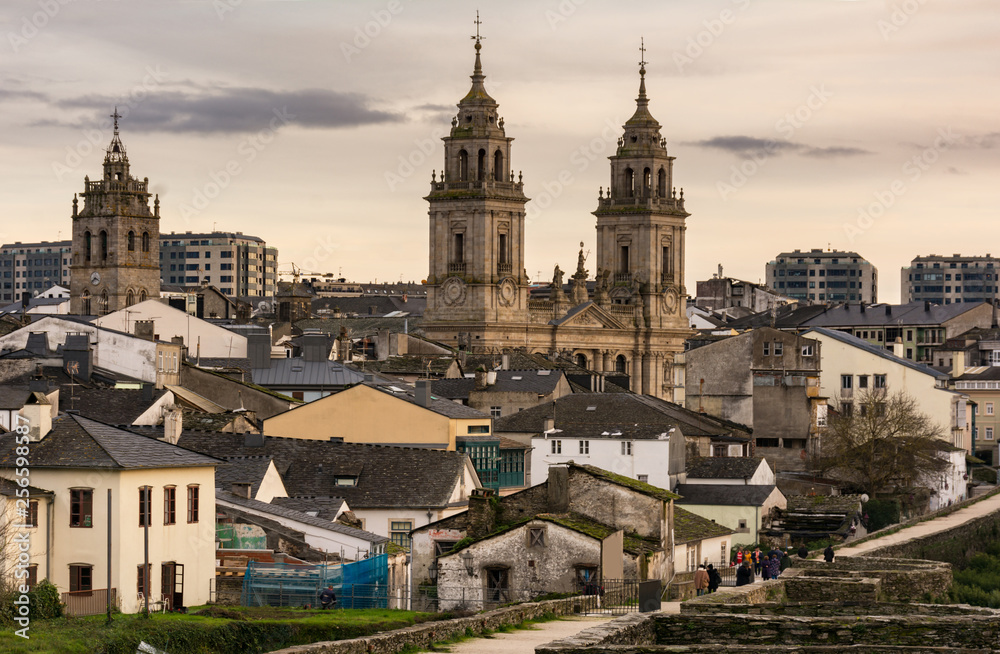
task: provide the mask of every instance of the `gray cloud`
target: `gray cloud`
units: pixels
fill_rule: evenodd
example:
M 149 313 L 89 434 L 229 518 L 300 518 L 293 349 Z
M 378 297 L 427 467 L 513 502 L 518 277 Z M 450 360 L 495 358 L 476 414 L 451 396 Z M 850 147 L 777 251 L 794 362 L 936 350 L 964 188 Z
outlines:
M 336 129 L 372 124 L 399 122 L 404 119 L 401 115 L 371 108 L 371 99 L 361 94 L 339 92 L 320 89 L 306 89 L 294 91 L 274 91 L 256 88 L 216 88 L 205 93 L 165 90 L 154 91 L 128 114 L 129 128 L 176 133 L 227 133 L 256 131 L 267 127 L 278 112 L 291 117 L 286 123 L 304 127 Z M 95 95 L 51 101 L 59 109 L 93 110 L 93 115 L 70 122 L 51 120 L 36 121 L 33 126 L 62 126 L 85 128 L 105 121 L 108 110 L 116 104 L 116 99 Z
M 744 156 L 767 156 L 778 155 L 788 152 L 796 152 L 802 155 L 817 158 L 830 158 L 871 154 L 868 150 L 852 147 L 815 147 L 780 139 L 765 139 L 743 135 L 727 135 L 686 143 L 699 147 L 718 149 Z

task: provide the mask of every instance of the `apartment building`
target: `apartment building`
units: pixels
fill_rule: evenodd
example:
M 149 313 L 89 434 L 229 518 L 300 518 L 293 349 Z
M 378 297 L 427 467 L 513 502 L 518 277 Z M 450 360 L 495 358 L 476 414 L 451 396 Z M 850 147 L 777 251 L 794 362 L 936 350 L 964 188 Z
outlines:
M 778 294 L 792 299 L 815 304 L 838 302 L 861 302 L 870 304 L 877 302 L 877 268 L 855 252 L 813 249 L 806 252 L 798 250 L 778 254 L 773 261 L 766 264 L 766 286 Z
M 25 243 L 17 242 L 0 246 L 0 299 L 4 304 L 19 301 L 26 297 L 30 298 L 53 285 L 58 285 L 68 288 L 70 283 L 71 240 L 64 241 Z
M 242 298 L 258 298 L 274 297 L 276 290 L 278 249 L 267 245 L 263 239 L 238 232 L 183 233 L 160 234 L 160 270 L 163 284 L 185 286 L 199 285 L 204 281 L 220 290 L 225 295 Z
M 984 256 L 963 256 L 957 253 L 949 257 L 932 254 L 914 258 L 910 265 L 901 269 L 901 297 L 903 302 L 929 301 L 936 304 L 975 303 L 994 300 L 997 293 L 997 275 L 1000 268 L 1000 258 L 995 258 L 988 254 Z

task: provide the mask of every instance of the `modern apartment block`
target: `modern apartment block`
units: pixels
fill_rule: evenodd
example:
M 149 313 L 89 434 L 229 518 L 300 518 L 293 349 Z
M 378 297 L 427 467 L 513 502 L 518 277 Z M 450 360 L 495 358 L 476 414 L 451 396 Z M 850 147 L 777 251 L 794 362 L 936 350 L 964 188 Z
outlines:
M 267 245 L 263 239 L 238 232 L 183 233 L 160 234 L 160 265 L 162 284 L 167 285 L 189 286 L 200 285 L 204 279 L 227 295 L 240 298 L 273 297 L 277 290 L 277 248 Z
M 0 300 L 5 304 L 22 300 L 26 296 L 30 298 L 55 284 L 70 288 L 71 240 L 51 242 L 25 243 L 17 242 L 0 246 Z
M 993 300 L 997 293 L 997 275 L 1000 268 L 1000 258 L 995 258 L 988 254 L 984 256 L 964 256 L 957 254 L 949 257 L 931 254 L 914 258 L 909 266 L 901 269 L 901 297 L 903 302 L 929 301 L 936 304 L 973 303 Z
M 871 304 L 877 302 L 877 269 L 857 253 L 817 249 L 806 252 L 796 250 L 779 254 L 766 265 L 766 286 L 778 294 L 803 302 L 818 304 L 838 302 L 851 302 Z

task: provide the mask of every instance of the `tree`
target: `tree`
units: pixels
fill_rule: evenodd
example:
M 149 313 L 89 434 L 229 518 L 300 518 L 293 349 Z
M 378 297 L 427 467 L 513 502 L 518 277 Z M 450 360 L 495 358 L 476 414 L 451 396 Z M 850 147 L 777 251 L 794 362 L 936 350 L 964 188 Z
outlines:
M 919 486 L 920 482 L 946 469 L 949 463 L 941 454 L 941 447 L 948 444 L 940 427 L 928 416 L 920 412 L 915 400 L 903 392 L 888 394 L 884 389 L 871 389 L 865 391 L 850 404 L 842 403 L 839 407 L 839 414 L 831 419 L 827 431 L 823 436 L 820 469 L 856 484 L 872 498 L 879 491 L 909 489 Z

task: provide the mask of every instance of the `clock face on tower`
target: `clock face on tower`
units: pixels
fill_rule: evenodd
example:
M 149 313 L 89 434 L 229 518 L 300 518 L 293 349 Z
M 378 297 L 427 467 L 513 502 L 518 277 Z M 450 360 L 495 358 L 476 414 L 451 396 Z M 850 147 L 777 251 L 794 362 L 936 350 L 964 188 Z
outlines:
M 101 279 L 100 273 L 96 271 L 91 274 L 90 281 L 92 285 L 96 286 L 100 283 Z

